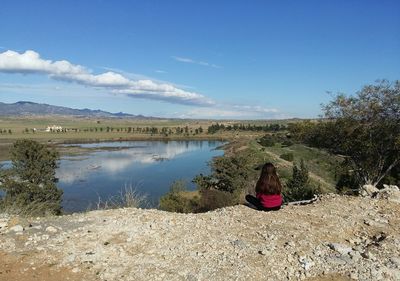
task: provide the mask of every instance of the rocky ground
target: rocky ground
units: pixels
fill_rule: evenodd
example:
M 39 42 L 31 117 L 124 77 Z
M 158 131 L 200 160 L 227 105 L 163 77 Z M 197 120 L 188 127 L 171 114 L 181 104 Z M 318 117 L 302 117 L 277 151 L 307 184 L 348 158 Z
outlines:
M 315 203 L 303 206 L 286 206 L 278 212 L 260 212 L 244 206 L 235 206 L 201 214 L 176 214 L 156 210 L 124 209 L 97 211 L 67 216 L 29 219 L 2 215 L 0 219 L 0 280 L 109 280 L 309 280 L 313 281 L 334 280 L 400 280 L 400 203 L 383 198 L 379 199 L 333 195 L 324 195 Z

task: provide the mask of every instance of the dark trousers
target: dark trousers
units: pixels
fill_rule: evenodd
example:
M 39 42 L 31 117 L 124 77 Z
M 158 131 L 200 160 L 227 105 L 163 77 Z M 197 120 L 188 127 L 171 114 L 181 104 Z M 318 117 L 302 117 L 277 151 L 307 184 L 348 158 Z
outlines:
M 279 206 L 271 208 L 267 208 L 262 205 L 259 199 L 251 195 L 246 195 L 245 200 L 254 206 L 259 210 L 266 211 L 276 211 L 280 209 L 282 207 L 280 206 Z

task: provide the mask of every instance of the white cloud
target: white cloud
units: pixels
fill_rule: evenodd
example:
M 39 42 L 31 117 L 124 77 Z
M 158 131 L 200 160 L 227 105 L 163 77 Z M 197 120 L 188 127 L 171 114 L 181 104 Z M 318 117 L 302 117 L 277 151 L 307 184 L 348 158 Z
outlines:
M 0 54 L 0 72 L 7 73 L 21 73 L 23 74 L 36 73 L 48 74 L 50 78 L 63 81 L 72 82 L 91 87 L 105 89 L 114 94 L 124 94 L 131 97 L 158 100 L 174 103 L 199 106 L 209 106 L 215 104 L 212 100 L 200 94 L 183 90 L 171 84 L 157 82 L 147 79 L 139 80 L 135 80 L 128 78 L 121 74 L 111 71 L 99 74 L 92 74 L 91 71 L 83 66 L 73 64 L 65 60 L 55 61 L 42 59 L 37 52 L 30 50 L 23 53 L 8 50 Z
M 277 119 L 282 117 L 278 109 L 272 108 L 266 108 L 259 106 L 235 105 L 227 105 L 223 106 L 219 105 L 212 108 L 198 108 L 190 110 L 182 114 L 178 114 L 178 117 L 183 118 L 193 118 L 226 119 Z
M 273 108 L 265 108 L 260 106 L 242 105 L 233 105 L 233 108 L 238 110 L 239 111 L 247 112 L 264 113 L 277 113 L 278 111 L 277 109 Z
M 173 59 L 180 62 L 194 64 L 210 67 L 215 68 L 222 68 L 221 66 L 214 64 L 202 61 L 197 61 L 190 58 L 180 57 L 176 56 L 172 56 Z
M 157 69 L 157 70 L 154 71 L 157 73 L 163 74 L 167 73 L 167 71 Z

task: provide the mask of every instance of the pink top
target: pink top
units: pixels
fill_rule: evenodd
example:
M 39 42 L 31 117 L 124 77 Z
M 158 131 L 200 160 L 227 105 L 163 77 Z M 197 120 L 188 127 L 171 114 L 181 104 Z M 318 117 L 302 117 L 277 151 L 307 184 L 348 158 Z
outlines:
M 256 196 L 260 201 L 261 204 L 266 208 L 272 208 L 276 207 L 281 206 L 282 202 L 282 196 L 279 194 L 270 195 L 259 193 L 257 193 Z

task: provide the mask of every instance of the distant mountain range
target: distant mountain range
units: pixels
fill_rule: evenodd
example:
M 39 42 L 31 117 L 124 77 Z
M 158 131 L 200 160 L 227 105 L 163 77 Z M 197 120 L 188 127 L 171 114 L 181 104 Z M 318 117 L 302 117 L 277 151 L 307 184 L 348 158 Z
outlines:
M 105 111 L 100 110 L 82 109 L 75 109 L 66 107 L 43 104 L 26 101 L 20 101 L 18 102 L 9 104 L 0 102 L 0 116 L 33 116 L 54 115 L 86 117 L 98 117 L 121 118 L 146 119 L 161 119 L 154 117 L 146 117 L 142 115 L 134 115 L 121 112 L 117 113 L 112 113 Z

